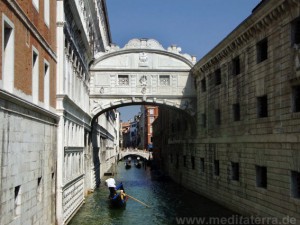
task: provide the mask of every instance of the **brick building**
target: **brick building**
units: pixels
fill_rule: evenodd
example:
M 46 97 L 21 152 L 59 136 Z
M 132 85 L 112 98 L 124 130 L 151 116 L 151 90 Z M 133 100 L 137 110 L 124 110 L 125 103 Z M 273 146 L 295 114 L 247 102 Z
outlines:
M 56 49 L 56 1 L 45 0 L 41 1 L 36 0 L 28 1 L 0 1 L 0 28 L 1 32 L 0 39 L 0 50 L 1 54 L 0 65 L 0 140 L 1 144 L 0 153 L 0 224 L 55 224 L 55 203 L 56 165 L 56 137 L 58 118 L 55 113 L 56 101 L 56 68 L 57 64 Z

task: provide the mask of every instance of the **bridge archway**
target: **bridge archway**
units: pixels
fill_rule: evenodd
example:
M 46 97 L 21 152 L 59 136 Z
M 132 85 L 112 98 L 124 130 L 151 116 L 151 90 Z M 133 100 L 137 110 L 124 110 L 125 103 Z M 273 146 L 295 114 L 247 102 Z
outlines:
M 133 39 L 128 42 L 123 49 L 116 46 L 112 46 L 104 53 L 98 53 L 90 69 L 91 73 L 90 88 L 90 97 L 91 115 L 94 117 L 110 109 L 128 105 L 137 105 L 141 104 L 158 105 L 163 105 L 176 108 L 182 110 L 191 115 L 196 114 L 196 92 L 193 78 L 189 72 L 196 61 L 195 57 L 185 54 L 180 54 L 181 48 L 174 46 L 164 49 L 156 40 L 150 39 Z

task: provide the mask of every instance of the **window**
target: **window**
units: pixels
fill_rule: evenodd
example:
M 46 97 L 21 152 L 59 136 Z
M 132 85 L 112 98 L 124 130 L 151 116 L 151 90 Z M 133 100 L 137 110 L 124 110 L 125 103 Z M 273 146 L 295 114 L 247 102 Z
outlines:
M 175 168 L 178 169 L 179 167 L 179 156 L 180 155 L 176 154 L 176 161 Z
M 204 92 L 206 92 L 206 80 L 204 77 L 201 81 L 201 90 L 202 94 Z
M 34 48 L 33 47 L 32 56 L 32 95 L 33 101 L 36 105 L 38 103 L 38 99 L 39 87 L 39 62 L 38 51 Z
M 129 76 L 127 75 L 118 75 L 118 85 L 123 86 L 128 86 L 129 84 Z
M 233 162 L 231 162 L 231 176 L 232 180 L 239 181 L 239 163 Z
M 256 186 L 259 187 L 263 188 L 267 188 L 267 168 L 264 166 L 255 166 L 256 168 Z
M 44 19 L 45 23 L 49 28 L 50 23 L 49 25 L 50 17 L 50 13 L 49 0 L 44 0 Z
M 170 154 L 170 162 L 173 163 L 173 154 Z
M 9 92 L 13 92 L 14 86 L 14 60 L 15 62 L 14 55 L 14 26 L 12 22 L 3 14 L 2 15 L 2 35 L 3 39 L 2 44 L 2 73 L 3 89 L 4 89 Z
M 20 186 L 16 186 L 14 190 L 14 194 L 15 206 L 15 215 L 16 217 L 20 215 L 21 213 L 21 186 L 19 185 Z
M 216 86 L 221 84 L 221 69 L 217 69 L 215 72 L 215 84 Z
M 292 98 L 293 104 L 292 102 L 293 112 L 300 112 L 300 85 L 292 87 Z
M 186 156 L 184 154 L 183 159 L 183 166 L 186 167 Z
M 257 112 L 258 118 L 268 117 L 268 100 L 266 94 L 265 96 L 257 97 Z
M 32 2 L 37 11 L 39 11 L 39 0 L 32 0 Z
M 238 55 L 237 57 L 235 57 L 232 61 L 232 73 L 233 75 L 237 75 L 240 74 L 240 59 Z
M 159 78 L 159 82 L 160 86 L 170 86 L 170 76 L 168 75 L 160 75 Z
M 50 87 L 49 71 L 49 63 L 46 61 L 44 61 L 44 100 L 45 108 L 48 109 L 49 109 L 50 95 L 50 89 L 49 85 Z
M 40 202 L 42 198 L 42 187 L 41 183 L 42 177 L 39 177 L 37 183 L 37 198 L 38 202 Z
M 240 121 L 240 107 L 239 103 L 235 103 L 237 104 L 233 104 L 233 120 L 236 121 Z
M 149 109 L 149 113 L 150 115 L 154 115 L 154 109 Z
M 292 22 L 292 45 L 300 45 L 300 17 L 297 18 L 297 19 Z
M 292 197 L 296 198 L 300 198 L 300 173 L 296 171 L 291 171 L 291 191 Z
M 204 158 L 200 158 L 200 171 L 203 172 L 205 171 L 205 165 L 204 162 L 205 164 Z
M 204 129 L 206 126 L 207 120 L 206 115 L 207 114 L 203 113 L 201 115 L 201 124 Z
M 195 157 L 193 156 L 191 156 L 191 162 L 193 171 L 195 168 Z
M 220 109 L 216 109 L 215 112 L 215 123 L 216 125 L 220 125 L 221 123 L 221 113 Z
M 268 40 L 266 39 L 264 39 L 258 43 L 257 44 L 257 63 L 259 63 L 267 59 L 268 57 Z
M 152 115 L 149 119 L 151 124 L 154 122 L 154 117 Z
M 214 174 L 215 176 L 219 176 L 220 172 L 219 164 L 219 160 L 214 160 Z

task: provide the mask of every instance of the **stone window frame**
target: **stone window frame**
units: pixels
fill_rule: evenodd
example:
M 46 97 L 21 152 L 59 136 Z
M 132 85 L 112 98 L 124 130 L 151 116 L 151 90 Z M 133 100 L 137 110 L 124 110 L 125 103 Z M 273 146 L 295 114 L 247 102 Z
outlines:
M 201 91 L 202 93 L 206 92 L 207 88 L 206 83 L 206 79 L 204 76 L 203 80 L 202 78 L 200 82 L 201 84 Z
M 195 167 L 195 156 L 191 156 L 191 167 L 194 171 Z
M 204 173 L 205 171 L 205 158 L 204 157 L 200 157 L 200 172 Z
M 220 161 L 218 160 L 214 160 L 214 176 L 220 176 Z
M 238 103 L 236 103 L 232 105 L 233 120 L 234 121 L 239 121 L 241 120 L 240 109 L 240 104 Z
M 170 86 L 171 84 L 171 76 L 169 75 L 159 75 L 159 86 Z
M 220 85 L 222 82 L 222 77 L 221 68 L 217 68 L 219 69 L 216 69 L 214 73 L 215 85 L 216 86 Z
M 231 162 L 231 179 L 235 181 L 239 181 L 240 175 L 240 167 L 238 162 Z
M 39 51 L 33 45 L 32 48 L 32 97 L 33 103 L 38 104 L 39 100 Z
M 129 86 L 130 84 L 130 79 L 129 75 L 123 74 L 119 74 L 118 77 L 118 86 Z M 126 80 L 127 78 L 127 82 Z M 120 82 L 121 81 L 123 82 Z
M 300 199 L 300 172 L 298 171 L 291 171 L 291 195 L 293 198 Z
M 3 13 L 2 14 L 2 38 L 3 36 L 2 43 L 2 82 L 3 87 L 2 88 L 7 91 L 12 93 L 14 89 L 15 67 L 15 27 L 13 22 Z
M 241 62 L 239 54 L 237 57 L 236 55 L 236 57 L 232 59 L 232 74 L 235 76 L 239 75 L 241 72 Z

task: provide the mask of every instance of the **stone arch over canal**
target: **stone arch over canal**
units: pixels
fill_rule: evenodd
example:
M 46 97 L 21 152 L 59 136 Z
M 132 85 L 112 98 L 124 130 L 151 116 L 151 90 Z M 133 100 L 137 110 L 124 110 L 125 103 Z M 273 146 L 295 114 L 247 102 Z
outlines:
M 192 116 L 196 114 L 196 94 L 194 82 L 194 78 L 191 76 L 190 71 L 196 61 L 195 57 L 185 54 L 180 54 L 181 48 L 176 46 L 172 46 L 165 49 L 160 43 L 153 39 L 132 39 L 123 48 L 113 45 L 107 49 L 105 53 L 98 53 L 91 67 L 90 96 L 91 116 L 96 117 L 103 112 L 113 108 L 129 105 L 151 104 L 152 105 L 163 105 L 182 110 Z

